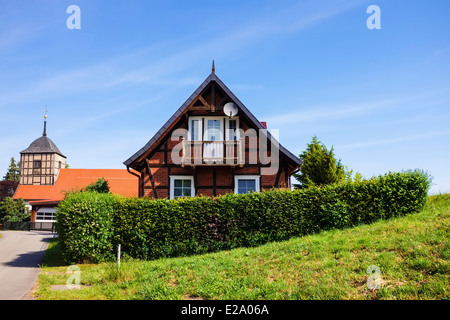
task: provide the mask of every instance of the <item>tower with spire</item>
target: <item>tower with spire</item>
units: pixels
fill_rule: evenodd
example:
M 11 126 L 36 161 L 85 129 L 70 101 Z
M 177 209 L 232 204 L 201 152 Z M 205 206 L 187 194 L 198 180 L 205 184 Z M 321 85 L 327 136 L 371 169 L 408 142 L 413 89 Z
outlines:
M 20 169 L 21 174 L 20 179 L 20 185 L 54 185 L 58 176 L 60 169 L 65 167 L 66 161 L 66 157 L 61 152 L 51 139 L 47 137 L 47 116 L 45 113 L 44 118 L 44 127 L 42 136 L 32 142 L 29 147 L 21 152 Z

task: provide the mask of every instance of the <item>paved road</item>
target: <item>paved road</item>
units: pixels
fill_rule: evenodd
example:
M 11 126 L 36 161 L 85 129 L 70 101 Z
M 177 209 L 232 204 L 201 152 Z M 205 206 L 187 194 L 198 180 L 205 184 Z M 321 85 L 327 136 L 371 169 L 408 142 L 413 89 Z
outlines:
M 2 236 L 0 239 L 0 300 L 14 300 L 27 299 L 27 295 L 34 285 L 41 270 L 39 266 L 42 262 L 43 257 L 48 244 L 48 239 L 54 237 L 53 233 L 41 231 L 1 231 Z

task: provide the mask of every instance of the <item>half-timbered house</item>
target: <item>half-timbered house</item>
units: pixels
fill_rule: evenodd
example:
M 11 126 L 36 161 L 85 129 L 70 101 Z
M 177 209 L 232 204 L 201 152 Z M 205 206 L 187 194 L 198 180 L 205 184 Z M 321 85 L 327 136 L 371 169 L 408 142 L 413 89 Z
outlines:
M 275 188 L 291 188 L 290 176 L 300 168 L 301 160 L 279 144 L 275 136 L 266 130 L 265 123 L 260 122 L 216 75 L 213 62 L 212 72 L 206 79 L 149 141 L 146 145 L 124 162 L 128 170 L 133 169 L 138 172 L 140 196 L 159 198 L 191 197 L 196 195 L 217 196 L 227 193 L 244 193 Z

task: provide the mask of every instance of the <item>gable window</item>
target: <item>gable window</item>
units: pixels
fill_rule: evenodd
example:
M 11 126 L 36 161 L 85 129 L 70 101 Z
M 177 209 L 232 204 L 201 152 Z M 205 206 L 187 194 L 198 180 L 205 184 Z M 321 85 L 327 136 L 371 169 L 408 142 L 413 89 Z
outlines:
M 206 119 L 205 138 L 206 141 L 221 141 L 222 139 L 221 125 L 222 119 Z
M 228 139 L 226 140 L 232 140 L 236 141 L 237 139 L 237 130 L 236 132 L 237 126 L 237 120 L 235 119 L 232 119 L 228 120 Z
M 195 195 L 194 181 L 193 176 L 170 176 L 170 199 L 175 199 L 181 197 L 194 197 Z
M 239 119 L 238 117 L 235 117 L 231 118 L 226 118 L 226 128 L 225 126 L 226 140 L 229 141 L 235 141 L 239 140 Z
M 241 175 L 243 176 L 235 176 L 235 193 L 238 194 L 243 194 L 251 192 L 259 192 L 260 190 L 260 186 L 259 181 L 260 177 L 256 175 L 252 176 L 247 176 Z
M 195 141 L 201 141 L 201 118 L 199 119 L 191 119 L 190 122 L 190 140 Z
M 207 142 L 216 141 L 235 141 L 239 139 L 239 133 L 237 129 L 239 128 L 239 117 L 228 118 L 230 117 L 206 117 L 194 116 L 189 118 L 188 125 L 188 140 L 193 141 L 209 141 Z

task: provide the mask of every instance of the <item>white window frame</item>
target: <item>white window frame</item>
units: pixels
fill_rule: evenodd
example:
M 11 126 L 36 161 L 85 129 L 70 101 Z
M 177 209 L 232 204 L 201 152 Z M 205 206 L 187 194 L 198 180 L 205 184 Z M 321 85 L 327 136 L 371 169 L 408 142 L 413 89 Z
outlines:
M 235 175 L 235 188 L 234 193 L 237 194 L 238 194 L 238 182 L 240 179 L 245 180 L 255 180 L 255 188 L 256 188 L 255 192 L 260 192 L 260 176 L 258 175 Z
M 192 124 L 191 126 L 192 120 L 198 120 L 199 122 L 198 134 L 199 140 L 193 140 L 196 141 L 203 141 L 203 117 L 199 117 L 195 116 L 193 117 L 189 117 L 188 120 L 188 141 L 193 141 L 191 138 Z
M 226 141 L 232 141 L 229 133 L 230 128 L 229 125 L 229 121 L 231 120 L 235 120 L 236 122 L 236 140 L 237 142 L 240 138 L 239 123 L 239 117 L 231 117 L 233 118 L 226 117 L 225 120 L 225 137 Z
M 204 137 L 207 137 L 207 122 L 205 121 L 212 120 L 220 120 L 220 126 L 221 142 L 225 137 L 225 141 L 235 141 L 230 139 L 229 130 L 229 120 L 236 120 L 236 136 L 238 141 L 240 137 L 239 127 L 240 123 L 239 122 L 239 117 L 231 117 L 233 118 L 218 116 L 220 117 L 210 116 L 192 116 L 188 118 L 188 135 L 187 140 L 192 141 L 191 137 L 192 125 L 192 120 L 198 120 L 199 122 L 198 135 L 200 139 L 195 141 L 206 141 Z M 225 130 L 223 129 L 225 125 Z
M 170 178 L 170 199 L 175 199 L 174 196 L 174 182 L 176 179 L 187 180 L 191 180 L 191 197 L 194 197 L 195 195 L 194 177 L 192 176 L 173 175 L 171 175 Z
M 203 141 L 209 141 L 211 140 L 206 140 L 208 128 L 207 121 L 210 120 L 219 120 L 220 122 L 220 139 L 215 141 L 223 141 L 224 139 L 224 120 L 223 122 L 224 117 L 203 117 L 204 121 L 203 137 Z
M 48 208 L 42 207 L 44 208 L 41 208 L 36 211 L 35 222 L 56 222 L 56 209 L 54 208 Z M 38 219 L 39 214 L 43 214 L 44 213 L 51 213 L 54 217 L 54 219 L 48 220 L 42 219 Z

